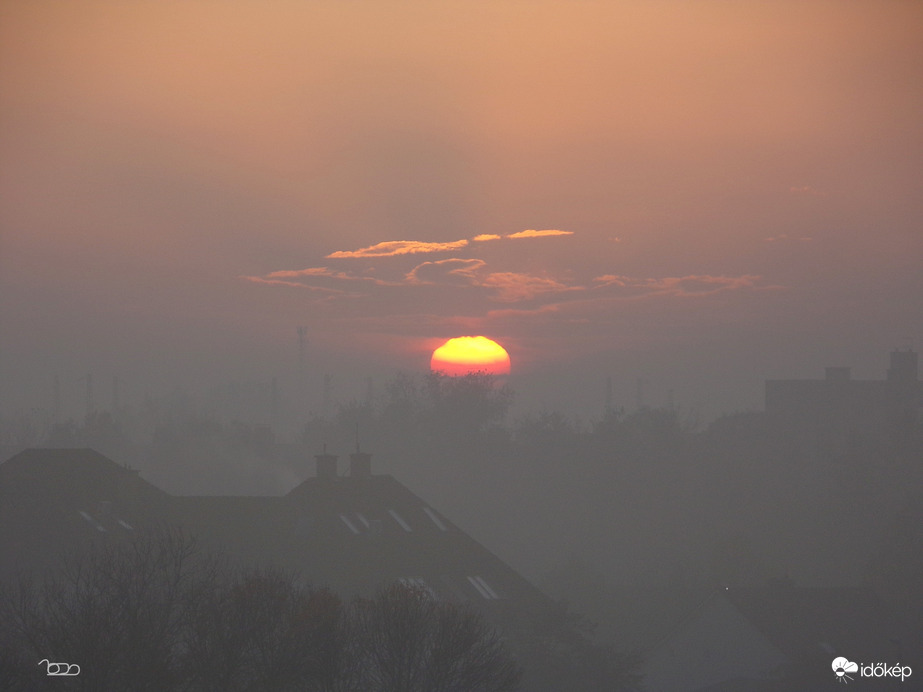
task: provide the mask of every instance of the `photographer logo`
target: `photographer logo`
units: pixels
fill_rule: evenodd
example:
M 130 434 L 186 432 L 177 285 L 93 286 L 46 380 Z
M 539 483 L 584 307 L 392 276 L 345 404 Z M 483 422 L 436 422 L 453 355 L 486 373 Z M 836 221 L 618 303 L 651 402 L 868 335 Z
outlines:
M 80 666 L 76 664 L 70 664 L 62 662 L 51 662 L 47 659 L 43 659 L 36 664 L 39 665 L 46 664 L 46 676 L 75 676 L 80 674 Z

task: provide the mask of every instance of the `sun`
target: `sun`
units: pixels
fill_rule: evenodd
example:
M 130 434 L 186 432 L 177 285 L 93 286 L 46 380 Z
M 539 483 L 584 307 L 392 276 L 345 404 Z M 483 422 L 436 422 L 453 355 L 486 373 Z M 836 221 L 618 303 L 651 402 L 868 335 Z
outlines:
M 471 372 L 483 372 L 494 375 L 507 375 L 510 371 L 510 357 L 506 350 L 498 343 L 484 336 L 463 336 L 451 338 L 433 352 L 431 360 L 431 369 L 435 372 L 440 372 L 454 376 L 466 375 Z

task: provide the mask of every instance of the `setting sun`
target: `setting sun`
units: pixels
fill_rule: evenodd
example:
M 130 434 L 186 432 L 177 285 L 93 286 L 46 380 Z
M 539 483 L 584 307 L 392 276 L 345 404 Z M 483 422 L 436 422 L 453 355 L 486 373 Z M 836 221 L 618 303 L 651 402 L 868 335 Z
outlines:
M 495 375 L 504 375 L 510 373 L 510 359 L 506 350 L 498 343 L 483 336 L 463 336 L 450 339 L 434 351 L 431 360 L 431 370 L 455 376 L 481 371 Z

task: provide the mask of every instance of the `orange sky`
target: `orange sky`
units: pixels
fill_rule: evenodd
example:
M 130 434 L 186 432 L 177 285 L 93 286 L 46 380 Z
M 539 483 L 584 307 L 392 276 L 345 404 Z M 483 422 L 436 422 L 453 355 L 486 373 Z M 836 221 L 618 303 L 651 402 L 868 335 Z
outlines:
M 198 386 L 223 379 L 282 377 L 295 359 L 295 326 L 307 326 L 317 366 L 357 374 L 426 367 L 433 340 L 481 332 L 505 344 L 523 376 L 518 386 L 553 407 L 557 393 L 578 407 L 582 394 L 566 394 L 554 372 L 580 390 L 604 369 L 627 386 L 642 375 L 692 406 L 719 397 L 721 408 L 756 405 L 762 377 L 813 376 L 826 364 L 852 364 L 858 376 L 881 377 L 886 352 L 906 336 L 923 343 L 918 315 L 923 314 L 923 4 L 902 1 L 676 2 L 667 0 L 490 2 L 96 2 L 0 3 L 0 375 L 5 407 L 44 404 L 50 373 L 131 373 L 139 388 L 166 382 Z

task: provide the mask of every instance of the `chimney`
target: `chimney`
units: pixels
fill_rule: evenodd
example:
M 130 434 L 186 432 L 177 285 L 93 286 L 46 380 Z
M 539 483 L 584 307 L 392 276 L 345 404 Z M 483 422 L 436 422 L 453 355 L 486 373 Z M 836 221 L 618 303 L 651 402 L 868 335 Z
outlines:
M 316 477 L 320 479 L 333 479 L 337 477 L 337 456 L 326 453 L 326 445 L 324 445 L 324 450 L 322 454 L 315 455 L 316 465 Z
M 350 477 L 356 477 L 367 478 L 371 476 L 371 454 L 362 452 L 358 450 L 350 455 Z

